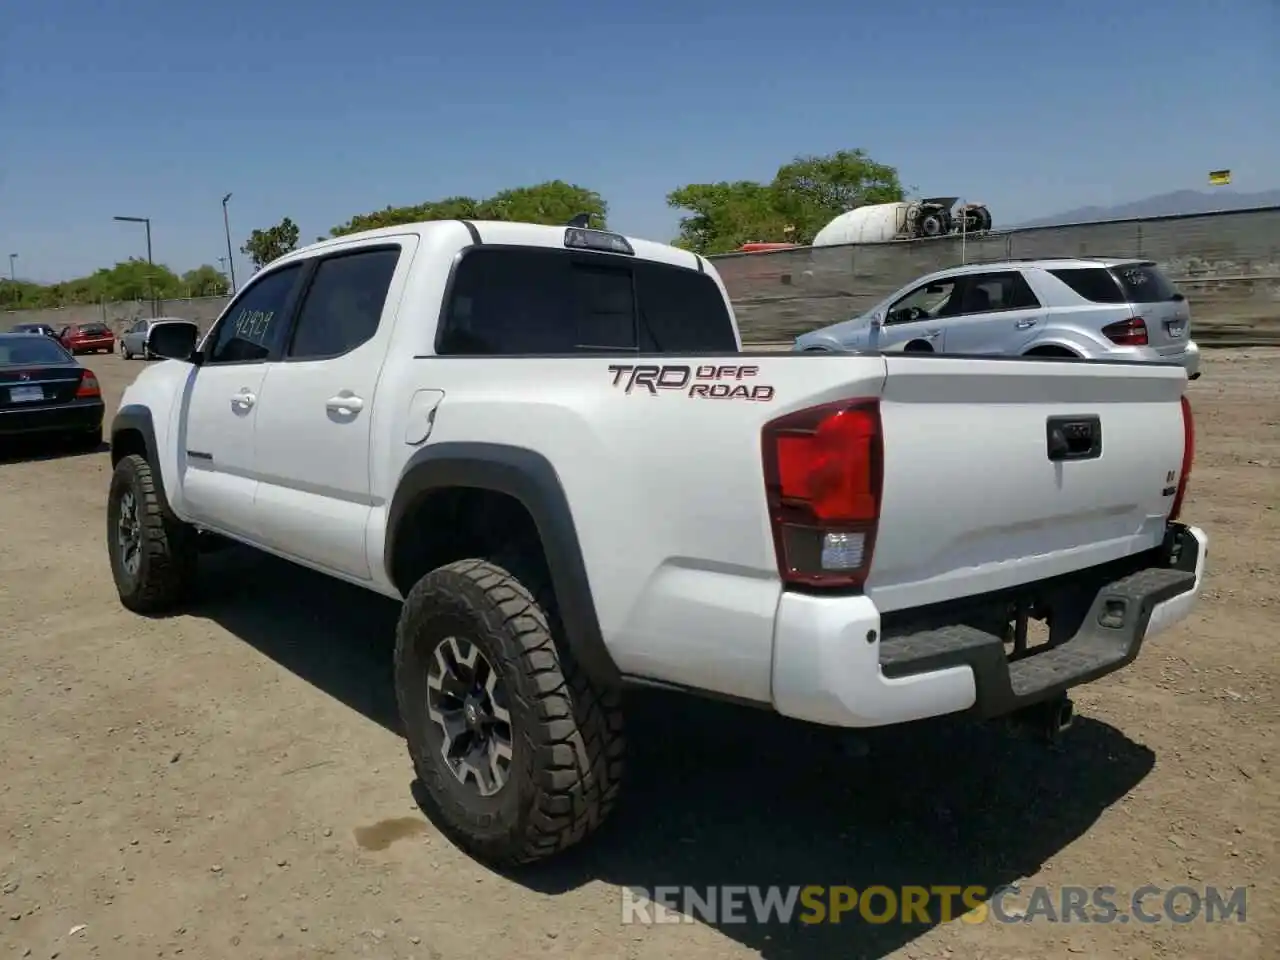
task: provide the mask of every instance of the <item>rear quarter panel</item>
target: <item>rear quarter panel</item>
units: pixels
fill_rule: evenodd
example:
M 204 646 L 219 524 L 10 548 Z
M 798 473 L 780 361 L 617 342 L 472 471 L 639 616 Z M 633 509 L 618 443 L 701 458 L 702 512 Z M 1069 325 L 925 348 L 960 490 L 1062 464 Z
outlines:
M 631 358 L 423 358 L 412 362 L 416 388 L 444 391 L 428 442 L 483 442 L 531 448 L 554 465 L 572 513 L 603 635 L 621 671 L 768 702 L 774 615 L 781 590 L 765 501 L 761 430 L 767 420 L 804 406 L 855 395 L 876 396 L 883 381 L 883 361 L 875 357 L 771 355 L 756 356 Z M 642 385 L 629 388 L 629 365 L 646 362 L 667 367 L 722 368 L 719 382 L 748 389 L 770 388 L 753 399 L 691 398 L 688 387 L 651 392 Z M 404 438 L 408 420 L 408 390 L 404 409 L 374 433 Z M 392 454 L 396 475 L 417 448 L 402 441 Z M 382 527 L 396 477 L 382 477 L 380 520 Z

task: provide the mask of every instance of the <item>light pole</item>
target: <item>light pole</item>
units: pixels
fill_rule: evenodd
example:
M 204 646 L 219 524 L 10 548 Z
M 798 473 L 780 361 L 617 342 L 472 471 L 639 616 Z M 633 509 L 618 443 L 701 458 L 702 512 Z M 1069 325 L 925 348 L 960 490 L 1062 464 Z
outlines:
M 114 220 L 121 222 L 141 223 L 145 225 L 147 253 L 147 261 L 149 266 L 148 275 L 148 291 L 150 296 L 151 314 L 154 319 L 157 315 L 157 305 L 154 293 L 152 248 L 151 235 L 151 223 L 150 218 L 130 216 L 114 216 Z
M 10 276 L 11 282 L 16 283 L 15 262 L 20 256 L 16 253 L 11 253 L 9 256 Z
M 233 194 L 228 192 L 222 199 L 222 205 L 224 217 L 224 227 L 227 249 L 227 261 L 230 272 L 230 294 L 234 296 L 236 289 L 236 284 L 234 272 L 234 261 L 229 226 L 228 208 L 227 205 Z

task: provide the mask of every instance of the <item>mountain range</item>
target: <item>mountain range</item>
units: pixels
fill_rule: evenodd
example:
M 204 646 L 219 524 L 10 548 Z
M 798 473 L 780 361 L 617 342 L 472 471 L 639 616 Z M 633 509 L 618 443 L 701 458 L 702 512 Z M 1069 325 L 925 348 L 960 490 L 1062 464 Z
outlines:
M 1181 190 L 1111 207 L 1087 206 L 1023 222 L 1007 229 L 1043 226 L 1053 226 L 1077 223 L 1215 212 L 1261 207 L 1280 206 L 1280 189 L 1259 192 L 1243 193 L 1222 189 L 1210 191 Z

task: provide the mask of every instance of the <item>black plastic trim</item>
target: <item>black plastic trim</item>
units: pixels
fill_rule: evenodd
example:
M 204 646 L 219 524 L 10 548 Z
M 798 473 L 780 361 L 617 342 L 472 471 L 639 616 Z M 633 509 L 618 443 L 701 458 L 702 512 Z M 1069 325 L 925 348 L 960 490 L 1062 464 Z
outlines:
M 460 223 L 467 229 L 471 239 L 472 245 L 479 246 L 484 243 L 475 224 L 469 220 L 464 219 L 460 219 Z
M 158 459 L 156 435 L 151 410 L 143 405 L 131 404 L 123 407 L 118 411 L 112 421 L 110 432 L 113 468 L 121 459 L 119 439 L 123 433 L 136 431 L 142 438 L 147 462 L 152 466 L 152 476 L 162 508 L 168 517 L 174 518 L 167 498 L 163 473 Z
M 963 665 L 973 671 L 977 700 L 969 712 L 984 719 L 1005 716 L 1022 708 L 1062 696 L 1073 687 L 1094 681 L 1129 665 L 1139 654 L 1154 606 L 1193 590 L 1200 543 L 1180 524 L 1170 524 L 1163 546 L 1138 558 L 1124 574 L 1079 597 L 1079 622 L 1071 636 L 1050 647 L 1034 648 L 1026 655 L 1010 660 L 1002 636 L 960 623 L 881 638 L 880 664 L 884 677 L 899 678 Z M 1072 583 L 1068 576 L 1057 587 Z M 1093 571 L 1080 572 L 1086 579 Z M 998 607 L 998 598 L 988 605 Z
M 543 455 L 525 448 L 477 442 L 446 442 L 433 444 L 418 451 L 407 464 L 398 483 L 389 511 L 383 561 L 390 579 L 397 582 L 393 567 L 396 543 L 411 509 L 432 491 L 451 488 L 480 488 L 512 496 L 527 509 L 535 524 L 545 554 L 567 642 L 576 660 L 596 684 L 617 688 L 622 678 L 605 644 L 598 621 L 585 564 L 568 500 L 554 467 Z

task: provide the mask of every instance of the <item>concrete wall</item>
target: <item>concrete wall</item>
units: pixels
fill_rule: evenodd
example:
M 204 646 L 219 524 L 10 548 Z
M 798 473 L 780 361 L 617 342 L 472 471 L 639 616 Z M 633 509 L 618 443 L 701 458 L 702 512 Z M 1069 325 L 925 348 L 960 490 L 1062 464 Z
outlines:
M 1191 300 L 1193 335 L 1197 340 L 1244 337 L 1280 342 L 1280 208 L 1008 231 L 979 238 L 947 238 L 879 244 L 796 249 L 767 253 L 725 255 L 712 258 L 732 298 L 745 341 L 764 342 L 790 339 L 808 330 L 857 315 L 916 278 L 939 269 L 982 260 L 1088 255 L 1134 256 L 1157 261 Z
M 118 333 L 130 326 L 138 319 L 151 316 L 149 301 L 132 302 L 112 302 L 33 310 L 0 312 L 0 329 L 7 329 L 17 323 L 46 322 L 58 329 L 73 323 L 83 323 L 97 321 L 106 322 Z M 156 315 L 179 317 L 197 322 L 203 331 L 212 324 L 228 301 L 228 297 L 210 297 L 159 301 Z
M 961 263 L 1017 257 L 1100 255 L 1145 257 L 1159 262 L 1191 300 L 1194 337 L 1199 341 L 1280 342 L 1280 207 L 1256 210 L 996 232 L 978 239 L 947 238 L 886 244 L 812 248 L 755 254 L 732 254 L 711 258 L 727 284 L 746 342 L 784 341 L 811 329 L 856 315 L 923 274 Z M 0 325 L 5 329 L 17 322 L 49 322 L 57 328 L 73 322 L 105 321 L 118 331 L 150 312 L 147 302 L 99 304 L 43 310 L 4 312 Z M 162 301 L 158 312 L 194 320 L 205 330 L 225 307 L 226 297 Z

